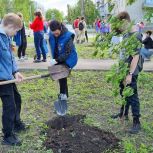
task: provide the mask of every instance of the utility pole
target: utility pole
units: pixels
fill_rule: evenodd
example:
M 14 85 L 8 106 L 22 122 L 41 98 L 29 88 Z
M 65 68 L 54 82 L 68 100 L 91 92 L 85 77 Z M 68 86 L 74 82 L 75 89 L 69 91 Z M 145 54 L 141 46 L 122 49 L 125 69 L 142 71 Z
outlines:
M 85 17 L 85 4 L 84 0 L 81 0 L 81 16 Z

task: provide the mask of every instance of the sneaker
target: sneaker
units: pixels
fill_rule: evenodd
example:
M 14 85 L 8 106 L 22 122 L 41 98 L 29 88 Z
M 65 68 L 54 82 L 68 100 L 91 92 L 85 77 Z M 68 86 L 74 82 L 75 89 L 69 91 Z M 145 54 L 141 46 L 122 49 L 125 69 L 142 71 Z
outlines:
M 23 58 L 24 60 L 28 60 L 28 56 L 26 54 Z
M 19 122 L 16 122 L 14 128 L 14 132 L 18 133 L 24 131 L 25 131 L 29 128 L 25 126 L 27 125 L 23 122 L 21 121 L 17 121 Z
M 42 62 L 47 62 L 47 60 L 45 59 L 43 59 Z
M 2 145 L 16 146 L 20 146 L 23 144 L 21 142 L 16 135 L 12 133 L 12 134 L 8 136 L 4 136 L 2 141 Z
M 68 99 L 66 94 L 59 94 L 58 98 L 61 100 L 63 100 L 67 101 Z
M 33 63 L 38 63 L 43 62 L 41 60 L 37 59 L 33 61 L 35 62 Z
M 133 126 L 132 127 L 128 132 L 131 134 L 135 134 L 139 133 L 139 132 L 141 129 L 141 125 L 139 119 L 140 118 L 135 118 L 134 116 L 133 122 Z
M 134 124 L 132 128 L 128 131 L 130 134 L 138 134 L 141 129 L 141 124 L 137 123 L 138 124 Z
M 18 59 L 18 61 L 23 62 L 24 62 L 24 58 L 22 57 Z

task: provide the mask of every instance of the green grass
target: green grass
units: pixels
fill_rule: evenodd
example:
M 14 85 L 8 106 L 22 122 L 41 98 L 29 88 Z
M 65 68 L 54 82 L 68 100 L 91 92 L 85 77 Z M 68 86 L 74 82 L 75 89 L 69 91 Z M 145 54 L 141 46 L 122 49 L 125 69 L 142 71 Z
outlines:
M 87 115 L 85 122 L 87 124 L 98 127 L 107 131 L 113 132 L 116 136 L 122 140 L 121 146 L 122 145 L 127 153 L 153 153 L 153 122 L 152 118 L 153 112 L 153 101 L 152 103 L 153 95 L 152 93 L 153 89 L 153 74 L 149 74 L 145 73 L 140 77 L 139 90 L 141 105 L 141 112 L 142 116 L 141 120 L 142 124 L 142 128 L 141 132 L 137 135 L 130 135 L 124 131 L 130 127 L 131 127 L 132 121 L 132 116 L 129 122 L 122 123 L 118 120 L 112 120 L 110 117 L 111 114 L 118 112 L 119 106 L 115 105 L 112 98 L 111 93 L 111 85 L 107 84 L 105 78 L 106 73 L 98 71 L 86 71 L 82 72 L 76 71 L 78 72 L 73 72 L 68 82 L 69 86 L 69 92 L 70 96 L 69 103 L 69 114 L 83 114 Z M 22 118 L 26 123 L 30 124 L 30 128 L 27 132 L 19 134 L 19 136 L 23 141 L 23 145 L 20 147 L 10 147 L 0 146 L 0 153 L 51 153 L 51 151 L 46 151 L 42 146 L 43 141 L 46 137 L 41 133 L 42 129 L 43 131 L 47 128 L 44 123 L 55 116 L 53 112 L 54 109 L 53 104 L 57 97 L 58 91 L 56 84 L 56 82 L 52 82 L 50 78 L 46 78 L 48 79 L 43 79 L 26 82 L 18 85 L 19 90 L 22 96 L 23 103 L 22 106 Z M 40 72 L 35 71 L 33 72 L 27 72 L 23 74 L 26 76 L 35 75 L 33 74 L 48 73 L 44 71 Z
M 34 37 L 27 37 L 27 43 L 33 43 L 34 41 Z
M 76 44 L 76 48 L 78 53 L 79 58 L 88 59 L 94 59 L 98 57 L 93 57 L 93 54 L 95 50 L 94 44 L 93 41 L 94 43 L 94 38 L 90 38 L 89 41 L 89 43 L 81 44 L 77 45 L 79 44 Z M 33 45 L 33 37 L 29 37 L 27 38 L 28 44 L 29 44 L 31 45 L 27 47 L 26 54 L 29 56 L 27 57 L 31 57 L 33 58 L 35 54 L 35 50 L 34 46 L 31 46 L 32 43 Z

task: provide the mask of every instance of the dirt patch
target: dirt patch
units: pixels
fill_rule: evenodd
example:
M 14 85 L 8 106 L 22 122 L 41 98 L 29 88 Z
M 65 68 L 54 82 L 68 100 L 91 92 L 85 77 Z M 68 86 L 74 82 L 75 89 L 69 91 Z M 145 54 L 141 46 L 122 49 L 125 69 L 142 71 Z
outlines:
M 48 121 L 47 126 L 48 124 L 49 128 L 47 134 L 47 138 L 44 144 L 47 149 L 52 149 L 54 153 L 101 153 L 106 151 L 107 150 L 111 150 L 119 147 L 118 146 L 119 139 L 116 138 L 112 133 L 101 130 L 95 127 L 88 126 L 83 123 L 83 119 L 86 117 L 82 115 L 77 115 L 75 116 L 71 116 L 59 117 L 55 118 L 52 120 Z

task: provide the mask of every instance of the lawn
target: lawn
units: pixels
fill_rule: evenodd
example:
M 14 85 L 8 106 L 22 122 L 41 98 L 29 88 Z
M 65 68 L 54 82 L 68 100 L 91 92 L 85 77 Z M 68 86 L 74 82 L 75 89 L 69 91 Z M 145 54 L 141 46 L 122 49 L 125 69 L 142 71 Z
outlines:
M 152 119 L 153 113 L 153 101 L 152 103 L 153 96 L 152 92 L 153 88 L 153 74 L 143 73 L 140 78 L 139 86 L 139 90 L 141 105 L 141 113 L 142 129 L 140 133 L 136 135 L 129 135 L 125 130 L 129 128 L 132 122 L 132 118 L 130 116 L 130 121 L 123 123 L 118 120 L 112 120 L 110 117 L 112 114 L 117 112 L 119 107 L 113 101 L 111 94 L 111 85 L 107 84 L 105 78 L 106 72 L 94 71 L 83 71 L 85 72 L 74 71 L 68 81 L 70 98 L 69 99 L 69 114 L 73 115 L 78 114 L 85 114 L 86 116 L 85 123 L 113 133 L 121 140 L 121 145 L 124 149 L 124 152 L 131 153 L 153 153 L 153 123 Z M 10 147 L 0 146 L 0 152 L 3 153 L 52 153 L 51 149 L 47 151 L 41 146 L 45 139 L 45 135 L 43 131 L 47 128 L 45 124 L 48 120 L 53 118 L 55 116 L 53 104 L 57 97 L 57 87 L 56 82 L 52 82 L 49 78 L 45 79 L 35 80 L 23 83 L 18 85 L 19 90 L 22 96 L 23 103 L 22 106 L 22 118 L 26 123 L 30 125 L 30 129 L 26 132 L 19 134 L 19 136 L 23 141 L 23 145 L 20 147 Z M 41 72 L 37 71 L 32 72 L 24 72 L 24 75 L 27 76 L 43 73 L 48 73 L 44 71 Z
M 93 54 L 95 50 L 95 47 L 93 41 L 94 43 L 94 38 L 89 38 L 89 43 L 81 44 L 77 44 L 76 47 L 78 54 L 79 58 L 88 59 L 94 59 L 98 57 L 93 57 Z M 35 54 L 35 49 L 33 43 L 33 37 L 29 37 L 27 38 L 28 44 L 29 44 L 27 48 L 26 53 L 28 56 L 28 57 L 32 57 L 33 58 Z

